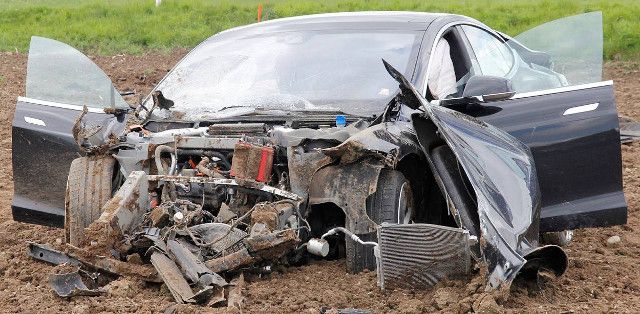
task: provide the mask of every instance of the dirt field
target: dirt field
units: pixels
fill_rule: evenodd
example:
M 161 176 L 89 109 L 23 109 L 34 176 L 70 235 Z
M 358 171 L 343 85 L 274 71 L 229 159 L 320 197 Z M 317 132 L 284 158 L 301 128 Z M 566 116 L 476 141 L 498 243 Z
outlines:
M 250 278 L 245 294 L 247 300 L 246 307 L 247 312 L 301 312 L 318 313 L 321 307 L 340 308 L 359 308 L 379 312 L 418 313 L 440 311 L 454 313 L 476 312 L 489 313 L 551 312 L 557 313 L 606 312 L 637 312 L 640 305 L 640 236 L 635 233 L 640 231 L 640 142 L 623 148 L 625 190 L 629 207 L 629 222 L 626 226 L 601 229 L 580 230 L 575 233 L 576 240 L 566 248 L 570 259 L 570 267 L 566 275 L 535 287 L 522 283 L 515 284 L 509 299 L 495 298 L 478 291 L 483 277 L 476 276 L 470 280 L 445 282 L 430 291 L 400 291 L 380 292 L 376 286 L 374 273 L 352 275 L 346 274 L 343 262 L 320 262 L 297 268 L 280 269 L 263 278 Z M 75 313 L 96 312 L 161 312 L 173 304 L 170 294 L 158 285 L 148 286 L 123 278 L 111 284 L 110 295 L 98 297 L 80 297 L 68 301 L 56 297 L 47 284 L 47 278 L 53 267 L 26 257 L 26 241 L 57 244 L 62 242 L 62 230 L 24 224 L 12 221 L 10 207 L 13 189 L 11 159 L 11 124 L 16 97 L 24 94 L 26 66 L 26 55 L 6 52 L 0 57 L 0 172 L 6 174 L 0 178 L 0 311 L 4 313 L 18 312 Z M 119 90 L 132 89 L 145 94 L 186 51 L 180 50 L 170 54 L 151 54 L 139 56 L 98 57 L 93 59 L 111 76 Z M 617 102 L 621 114 L 640 119 L 640 106 L 635 104 L 640 98 L 640 73 L 637 67 L 624 64 L 607 64 L 606 77 L 615 80 Z M 178 312 L 223 311 L 192 306 L 178 307 Z M 616 234 L 623 239 L 617 246 L 606 246 L 606 240 Z

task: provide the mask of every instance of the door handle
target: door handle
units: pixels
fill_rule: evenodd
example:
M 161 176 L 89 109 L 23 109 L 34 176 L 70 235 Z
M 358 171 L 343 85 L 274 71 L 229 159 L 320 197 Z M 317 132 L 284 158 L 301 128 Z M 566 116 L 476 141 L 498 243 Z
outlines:
M 46 126 L 45 122 L 43 120 L 27 116 L 24 116 L 24 121 L 27 123 L 40 126 Z
M 590 104 L 582 105 L 569 108 L 564 111 L 563 116 L 592 111 L 597 109 L 599 105 L 599 103 L 592 103 Z

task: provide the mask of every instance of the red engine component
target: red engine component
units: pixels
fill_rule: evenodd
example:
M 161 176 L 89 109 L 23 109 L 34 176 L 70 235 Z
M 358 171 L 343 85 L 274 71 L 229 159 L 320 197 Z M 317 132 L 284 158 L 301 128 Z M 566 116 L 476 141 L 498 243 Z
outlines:
M 273 147 L 257 145 L 242 141 L 240 141 L 235 145 L 230 175 L 237 178 L 254 180 L 258 182 L 270 182 L 273 163 L 274 148 Z

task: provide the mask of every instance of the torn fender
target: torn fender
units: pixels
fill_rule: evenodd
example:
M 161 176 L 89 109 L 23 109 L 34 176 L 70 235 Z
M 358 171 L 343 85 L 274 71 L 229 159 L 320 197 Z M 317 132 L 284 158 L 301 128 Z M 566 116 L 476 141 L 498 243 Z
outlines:
M 400 83 L 403 99 L 418 100 L 424 109 L 424 114 L 417 118 L 429 119 L 437 128 L 440 135 L 452 150 L 466 174 L 477 197 L 477 207 L 480 223 L 480 246 L 483 258 L 488 266 L 488 289 L 508 288 L 519 271 L 526 262 L 524 256 L 538 246 L 539 228 L 540 194 L 534 161 L 529 148 L 512 136 L 484 122 L 459 112 L 429 103 L 405 77 L 383 60 L 388 72 Z M 473 226 L 462 226 L 469 229 Z
M 378 176 L 383 168 L 395 169 L 401 159 L 410 154 L 420 154 L 421 149 L 417 143 L 417 138 L 410 123 L 397 121 L 393 123 L 382 123 L 374 125 L 354 134 L 339 145 L 321 150 L 324 155 L 328 156 L 337 163 L 319 169 L 313 175 L 309 190 L 309 205 L 331 202 L 341 208 L 346 216 L 346 227 L 351 231 L 357 234 L 362 234 L 375 232 L 378 226 L 368 215 L 366 209 L 366 199 L 377 190 Z

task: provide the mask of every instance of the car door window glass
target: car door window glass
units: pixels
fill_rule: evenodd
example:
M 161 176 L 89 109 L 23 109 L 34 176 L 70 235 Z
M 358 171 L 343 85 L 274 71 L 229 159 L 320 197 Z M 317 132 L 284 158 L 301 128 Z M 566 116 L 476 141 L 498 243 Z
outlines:
M 462 27 L 468 39 L 475 56 L 477 63 L 483 75 L 488 75 L 504 77 L 509 73 L 514 63 L 514 58 L 509 47 L 507 45 L 491 34 L 479 28 L 471 26 L 465 25 Z
M 59 103 L 101 108 L 109 107 L 128 108 L 127 104 L 113 86 L 108 76 L 86 56 L 77 50 L 61 42 L 41 37 L 34 36 L 31 40 L 27 66 L 26 97 L 34 99 Z
M 598 82 L 602 80 L 603 49 L 603 39 L 602 12 L 597 11 L 558 19 L 538 26 L 520 34 L 507 42 L 518 51 L 525 61 L 537 70 L 540 69 L 557 75 L 561 74 L 566 80 L 565 85 L 577 85 Z

